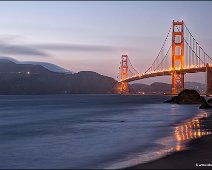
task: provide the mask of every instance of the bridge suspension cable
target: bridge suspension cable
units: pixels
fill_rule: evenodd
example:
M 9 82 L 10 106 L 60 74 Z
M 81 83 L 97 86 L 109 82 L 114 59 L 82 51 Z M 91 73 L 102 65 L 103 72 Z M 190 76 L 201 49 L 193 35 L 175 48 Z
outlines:
M 139 73 L 133 66 L 129 58 L 128 59 L 128 65 L 129 63 L 128 67 L 129 65 L 129 69 L 132 73 L 136 74 L 140 74 Z
M 155 71 L 160 67 L 167 57 L 169 52 L 170 52 L 171 47 L 173 46 L 171 44 L 167 52 L 162 60 L 159 64 L 155 69 L 156 70 L 152 70 Z M 167 69 L 168 69 L 168 68 L 167 67 Z
M 185 33 L 185 37 L 184 35 L 183 40 L 185 43 L 185 58 L 186 66 L 189 67 L 205 67 L 207 63 L 210 64 L 212 64 L 212 59 L 205 51 L 200 45 L 191 33 L 186 25 L 184 23 Z
M 156 69 L 157 67 L 158 69 L 158 60 L 160 56 L 161 52 L 162 52 L 169 37 L 172 27 L 172 25 L 171 25 L 165 39 L 160 50 L 159 51 L 159 52 L 156 58 L 153 62 L 152 65 L 144 72 L 146 73 L 151 71 L 155 71 Z

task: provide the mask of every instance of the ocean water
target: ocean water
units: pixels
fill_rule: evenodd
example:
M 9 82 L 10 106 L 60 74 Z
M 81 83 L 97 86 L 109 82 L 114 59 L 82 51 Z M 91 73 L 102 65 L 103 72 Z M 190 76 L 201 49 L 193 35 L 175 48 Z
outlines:
M 0 168 L 28 168 L 39 168 L 39 169 L 52 168 L 120 168 L 134 165 L 156 159 L 166 154 L 186 148 L 184 144 L 187 140 L 200 137 L 209 133 L 200 129 L 199 117 L 207 117 L 208 113 L 203 110 L 198 109 L 198 105 L 173 105 L 162 102 L 172 97 L 168 96 L 109 95 L 40 95 L 36 96 L 0 96 Z

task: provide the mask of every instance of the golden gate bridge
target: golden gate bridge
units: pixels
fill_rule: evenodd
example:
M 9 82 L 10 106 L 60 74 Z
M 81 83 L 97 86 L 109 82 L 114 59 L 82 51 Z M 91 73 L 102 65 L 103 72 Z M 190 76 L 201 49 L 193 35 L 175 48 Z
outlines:
M 172 77 L 172 94 L 177 94 L 184 89 L 184 78 L 185 74 L 190 73 L 206 72 L 206 76 L 207 86 L 206 94 L 208 95 L 212 94 L 212 59 L 200 45 L 191 33 L 188 28 L 183 21 L 175 21 L 173 20 L 162 46 L 157 56 L 150 67 L 146 71 L 142 73 L 138 72 L 133 66 L 128 56 L 129 55 L 122 55 L 119 69 L 119 73 L 118 77 L 119 79 L 117 89 L 119 94 L 125 94 L 129 93 L 129 88 L 128 83 L 134 81 L 152 77 L 163 76 L 168 75 Z M 168 49 L 165 51 L 166 47 Z

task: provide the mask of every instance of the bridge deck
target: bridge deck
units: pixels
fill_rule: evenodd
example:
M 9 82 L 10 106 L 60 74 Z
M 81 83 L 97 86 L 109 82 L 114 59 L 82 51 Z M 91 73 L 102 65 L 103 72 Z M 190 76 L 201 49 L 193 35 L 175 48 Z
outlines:
M 137 80 L 139 80 L 152 77 L 162 76 L 171 75 L 173 72 L 173 70 L 163 70 L 165 71 L 160 71 L 147 73 L 139 74 L 128 78 L 120 81 L 118 82 L 129 82 Z M 185 73 L 183 74 L 190 73 L 205 72 L 206 72 L 206 67 L 201 67 L 197 68 L 187 68 L 178 70 L 174 70 L 178 73 Z M 212 67 L 209 68 L 212 69 Z

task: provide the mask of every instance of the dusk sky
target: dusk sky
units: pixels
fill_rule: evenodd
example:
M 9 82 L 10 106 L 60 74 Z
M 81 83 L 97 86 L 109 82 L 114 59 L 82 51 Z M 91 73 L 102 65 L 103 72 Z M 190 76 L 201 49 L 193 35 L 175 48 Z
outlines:
M 62 2 L 35 2 L 0 2 L 0 56 L 6 56 L 14 58 L 21 61 L 43 61 L 53 63 L 65 68 L 74 72 L 85 70 L 98 72 L 98 73 L 116 78 L 120 60 L 122 54 L 127 53 L 136 69 L 141 72 L 146 71 L 156 57 L 160 49 L 173 20 L 183 20 L 199 43 L 211 57 L 212 55 L 212 24 L 211 20 L 212 12 L 212 2 L 158 2 L 154 1 L 150 2 L 75 2 L 70 1 Z M 186 75 L 186 81 L 193 81 L 204 82 L 205 78 L 204 74 Z M 164 78 L 155 78 L 139 81 L 145 83 L 150 83 L 154 81 L 160 81 L 171 82 L 171 76 Z

